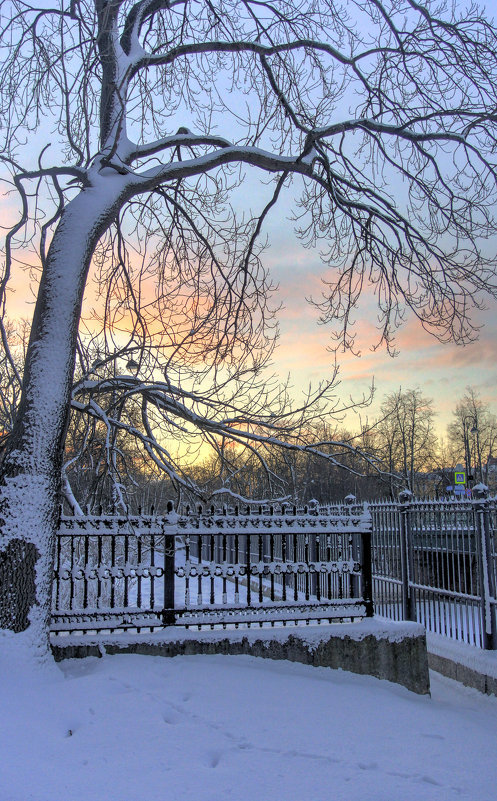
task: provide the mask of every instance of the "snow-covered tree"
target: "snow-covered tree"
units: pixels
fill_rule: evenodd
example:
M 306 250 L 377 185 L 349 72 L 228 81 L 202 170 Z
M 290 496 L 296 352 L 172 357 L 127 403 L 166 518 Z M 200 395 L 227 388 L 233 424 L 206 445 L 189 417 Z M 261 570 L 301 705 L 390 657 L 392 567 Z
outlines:
M 162 426 L 186 439 L 197 429 L 219 450 L 228 439 L 253 447 L 264 438 L 303 448 L 291 433 L 303 430 L 302 411 L 289 411 L 286 392 L 270 393 L 260 375 L 272 345 L 269 288 L 257 243 L 265 221 L 288 185 L 301 194 L 296 213 L 298 234 L 308 246 L 324 241 L 323 258 L 332 271 L 321 305 L 324 320 L 339 322 L 341 343 L 352 348 L 351 316 L 363 287 L 373 287 L 380 309 L 380 338 L 389 343 L 406 307 L 440 338 L 468 339 L 474 334 L 468 310 L 485 292 L 496 293 L 494 266 L 481 252 L 479 240 L 494 233 L 497 74 L 495 30 L 474 5 L 454 14 L 449 7 L 410 0 L 293 0 L 56 0 L 52 3 L 6 0 L 0 3 L 2 69 L 0 73 L 1 157 L 19 204 L 19 218 L 7 234 L 1 294 L 3 306 L 19 262 L 28 263 L 39 279 L 18 411 L 1 464 L 0 626 L 20 632 L 28 626 L 41 644 L 49 615 L 52 556 L 64 441 L 70 407 L 100 418 L 110 429 L 122 423 L 121 403 L 136 403 L 143 425 L 135 434 L 155 461 L 180 483 L 183 479 L 156 428 Z M 87 364 L 78 347 L 82 308 L 92 309 L 96 296 L 106 338 L 98 364 Z M 259 210 L 240 217 L 244 169 L 266 177 Z M 115 392 L 112 418 L 98 399 Z M 110 379 L 98 366 L 121 358 Z M 96 334 L 87 313 L 87 332 Z M 89 275 L 97 290 L 89 294 Z

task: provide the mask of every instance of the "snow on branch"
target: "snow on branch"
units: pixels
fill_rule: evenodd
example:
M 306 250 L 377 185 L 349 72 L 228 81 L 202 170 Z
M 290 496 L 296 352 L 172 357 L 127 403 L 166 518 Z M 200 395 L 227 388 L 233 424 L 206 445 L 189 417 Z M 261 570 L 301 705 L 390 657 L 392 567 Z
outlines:
M 40 408 L 58 422 L 48 449 L 61 449 L 69 400 L 81 418 L 71 431 L 72 448 L 65 465 L 70 473 L 84 457 L 95 470 L 100 458 L 120 486 L 125 463 L 133 464 L 122 443 L 126 435 L 137 441 L 155 466 L 190 487 L 165 439 L 190 444 L 198 437 L 237 476 L 240 449 L 262 464 L 274 485 L 273 449 L 284 451 L 289 471 L 292 454 L 313 454 L 339 465 L 357 452 L 346 437 L 315 433 L 330 412 L 337 412 L 331 380 L 300 403 L 291 403 L 289 387 L 269 390 L 265 376 L 277 342 L 277 309 L 260 239 L 287 186 L 301 193 L 293 219 L 303 245 L 320 249 L 328 273 L 321 298 L 313 299 L 338 346 L 355 350 L 353 315 L 366 286 L 376 293 L 378 340 L 394 351 L 394 334 L 409 309 L 425 328 L 443 340 L 470 341 L 478 333 L 470 311 L 497 295 L 495 258 L 486 245 L 496 233 L 497 171 L 497 31 L 475 6 L 463 14 L 429 3 L 363 0 L 339 8 L 333 3 L 244 0 L 203 1 L 165 0 L 55 2 L 51 8 L 18 1 L 5 5 L 1 25 L 0 107 L 3 114 L 1 162 L 8 191 L 17 194 L 17 216 L 7 233 L 0 297 L 4 314 L 16 259 L 27 259 L 39 277 L 39 293 L 24 375 L 9 347 L 6 324 L 0 329 L 9 377 L 5 409 L 23 383 L 22 410 Z M 244 191 L 245 170 L 265 177 L 254 212 L 234 212 Z M 27 437 L 23 412 L 12 425 L 12 448 Z M 49 371 L 60 397 L 35 383 Z M 38 370 L 38 360 L 56 351 L 61 358 Z M 117 362 L 124 357 L 131 366 L 125 376 Z

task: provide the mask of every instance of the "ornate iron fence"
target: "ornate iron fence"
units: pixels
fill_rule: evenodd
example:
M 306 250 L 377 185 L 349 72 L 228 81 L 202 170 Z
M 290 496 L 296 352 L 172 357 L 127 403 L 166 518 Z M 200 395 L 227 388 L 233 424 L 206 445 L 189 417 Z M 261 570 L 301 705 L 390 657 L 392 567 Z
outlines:
M 115 516 L 61 517 L 56 549 L 52 632 L 91 632 L 124 630 L 153 630 L 167 625 L 205 627 L 287 625 L 293 622 L 348 620 L 372 615 L 371 536 L 369 514 L 362 509 L 344 514 L 297 513 L 295 508 L 262 509 L 227 514 L 225 510 L 178 515 L 171 511 L 167 516 Z

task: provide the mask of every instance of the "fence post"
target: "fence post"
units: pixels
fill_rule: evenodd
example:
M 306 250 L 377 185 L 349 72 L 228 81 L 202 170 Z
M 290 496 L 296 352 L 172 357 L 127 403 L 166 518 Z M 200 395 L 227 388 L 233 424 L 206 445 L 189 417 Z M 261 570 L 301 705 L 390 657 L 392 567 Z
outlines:
M 357 598 L 359 595 L 360 581 L 360 577 L 352 575 L 350 577 L 350 597 Z M 356 503 L 356 496 L 351 493 L 344 498 L 344 510 L 347 516 L 352 517 L 352 508 Z M 356 535 L 350 534 L 349 537 L 348 547 L 349 551 L 354 551 L 357 547 L 357 542 Z M 362 541 L 364 535 L 361 532 L 361 541 Z M 368 546 L 371 552 L 371 542 Z M 364 553 L 364 549 L 361 543 L 362 552 Z M 363 557 L 361 554 L 361 561 L 363 561 Z
M 412 534 L 409 514 L 413 497 L 411 491 L 406 489 L 399 493 L 401 563 L 402 595 L 402 620 L 417 621 L 415 598 L 411 586 L 413 574 Z
M 164 597 L 162 615 L 162 621 L 164 626 L 174 625 L 175 621 L 175 614 L 174 610 L 175 602 L 175 539 L 177 515 L 175 512 L 170 512 L 163 522 L 162 527 L 164 538 Z
M 476 506 L 476 511 L 478 538 L 478 564 L 481 593 L 481 601 L 483 632 L 483 647 L 488 650 L 497 650 L 497 637 L 496 614 L 491 602 L 495 597 L 494 574 L 492 562 L 492 543 L 490 521 L 490 514 L 488 498 L 488 488 L 483 484 L 479 484 L 473 487 L 472 493 L 478 502 Z
M 366 612 L 366 617 L 374 617 L 374 607 L 372 587 L 372 549 L 371 545 L 372 535 L 372 518 L 366 503 L 364 506 L 364 511 L 361 517 L 361 546 L 362 584 L 362 595 Z

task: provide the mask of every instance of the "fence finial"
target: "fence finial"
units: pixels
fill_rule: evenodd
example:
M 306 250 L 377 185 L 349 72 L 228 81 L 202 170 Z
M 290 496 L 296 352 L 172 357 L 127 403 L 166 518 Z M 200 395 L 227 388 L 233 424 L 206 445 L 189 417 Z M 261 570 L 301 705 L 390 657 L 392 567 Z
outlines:
M 488 496 L 489 489 L 488 486 L 481 482 L 472 488 L 472 497 L 479 500 L 485 500 Z
M 409 503 L 414 499 L 414 495 L 413 494 L 410 490 L 406 488 L 401 491 L 398 496 L 399 500 L 400 503 L 405 504 Z

